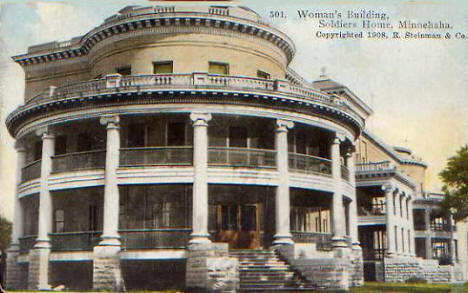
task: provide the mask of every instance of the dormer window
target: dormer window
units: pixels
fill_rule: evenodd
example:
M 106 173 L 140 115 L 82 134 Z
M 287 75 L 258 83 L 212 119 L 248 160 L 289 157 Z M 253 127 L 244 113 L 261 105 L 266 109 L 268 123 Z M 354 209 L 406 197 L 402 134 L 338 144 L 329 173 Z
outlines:
M 228 75 L 229 73 L 229 64 L 225 63 L 215 62 L 209 62 L 209 70 L 208 72 L 212 74 Z
M 153 73 L 156 74 L 168 74 L 173 73 L 173 61 L 164 61 L 160 62 L 154 62 L 153 65 Z
M 131 66 L 122 66 L 124 67 L 120 67 L 116 69 L 116 72 L 119 74 L 123 76 L 130 75 L 131 75 Z
M 270 79 L 270 77 L 271 77 L 269 73 L 259 70 L 257 70 L 257 77 L 259 78 L 266 79 Z

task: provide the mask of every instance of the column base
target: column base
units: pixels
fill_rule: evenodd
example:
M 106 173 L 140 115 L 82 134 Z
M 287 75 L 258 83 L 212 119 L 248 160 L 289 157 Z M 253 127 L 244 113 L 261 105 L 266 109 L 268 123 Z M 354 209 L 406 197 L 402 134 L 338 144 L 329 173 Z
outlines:
M 50 239 L 37 239 L 34 246 L 34 249 L 51 249 L 51 246 Z
M 273 236 L 274 240 L 272 244 L 276 246 L 277 245 L 292 245 L 294 244 L 293 237 L 290 233 L 286 234 L 277 234 Z
M 332 240 L 332 246 L 333 248 L 337 247 L 341 247 L 344 248 L 348 247 L 348 244 L 345 238 L 343 237 L 337 236 L 333 236 L 331 240 Z
M 191 237 L 190 241 L 189 239 L 189 244 L 204 244 L 211 243 L 213 242 L 209 239 L 210 235 L 211 234 L 195 234 L 193 233 L 190 235 Z
M 360 243 L 358 240 L 357 242 L 353 242 L 352 245 L 352 249 L 355 250 L 361 250 L 362 252 L 362 249 L 360 245 Z
M 186 287 L 192 292 L 230 292 L 234 293 L 239 291 L 239 284 L 238 259 L 234 257 L 229 257 L 229 247 L 227 243 L 209 243 L 207 244 L 195 244 L 189 245 L 186 267 Z
M 119 253 L 121 249 L 120 246 L 106 245 L 99 245 L 94 247 L 93 264 L 93 290 L 118 291 L 125 291 L 125 287 L 124 282 L 121 271 L 120 260 Z
M 33 290 L 50 290 L 51 288 L 49 281 L 49 264 L 50 246 L 50 242 L 38 242 L 33 249 L 30 250 L 29 255 L 28 281 L 28 289 Z M 49 247 L 41 247 L 42 244 L 47 244 Z
M 99 242 L 99 246 L 115 246 L 119 247 L 119 251 L 120 249 L 121 244 L 120 240 L 120 236 L 116 235 L 118 236 L 101 236 L 101 241 Z

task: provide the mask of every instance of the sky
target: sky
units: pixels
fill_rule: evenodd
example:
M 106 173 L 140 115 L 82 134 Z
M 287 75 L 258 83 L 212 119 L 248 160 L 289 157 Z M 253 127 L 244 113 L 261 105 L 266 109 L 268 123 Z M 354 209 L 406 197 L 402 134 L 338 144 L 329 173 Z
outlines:
M 317 38 L 318 23 L 316 19 L 303 20 L 298 17 L 298 10 L 307 10 L 316 12 L 333 11 L 358 11 L 362 9 L 387 13 L 394 24 L 403 19 L 415 21 L 448 21 L 453 27 L 453 32 L 459 31 L 468 36 L 468 1 L 328 1 L 324 0 L 312 1 L 301 0 L 279 1 L 244 1 L 235 2 L 251 8 L 262 15 L 266 21 L 288 34 L 296 45 L 296 55 L 290 66 L 307 80 L 317 80 L 323 69 L 331 79 L 347 86 L 374 110 L 365 127 L 390 146 L 404 146 L 410 148 L 416 156 L 421 157 L 429 164 L 426 176 L 428 190 L 440 191 L 441 183 L 437 174 L 444 168 L 447 158 L 453 155 L 462 145 L 467 144 L 468 123 L 467 64 L 468 40 L 440 40 L 400 39 L 328 40 Z M 163 3 L 154 1 L 120 1 L 112 0 L 90 1 L 0 1 L 0 213 L 11 219 L 13 198 L 15 191 L 15 161 L 14 140 L 9 136 L 4 123 L 6 116 L 23 102 L 24 75 L 20 66 L 11 61 L 11 56 L 26 52 L 28 46 L 56 40 L 66 40 L 85 33 L 127 5 L 155 5 Z M 271 11 L 284 11 L 286 18 L 269 18 Z

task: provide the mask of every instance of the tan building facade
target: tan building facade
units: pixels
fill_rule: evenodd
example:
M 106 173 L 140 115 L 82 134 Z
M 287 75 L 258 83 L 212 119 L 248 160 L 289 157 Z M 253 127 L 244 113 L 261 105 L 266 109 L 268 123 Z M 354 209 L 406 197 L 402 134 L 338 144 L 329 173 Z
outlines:
M 64 42 L 53 42 L 29 47 L 27 53 L 12 57 L 26 72 L 24 104 L 8 116 L 7 126 L 16 143 L 18 155 L 14 227 L 8 262 L 7 283 L 10 288 L 47 289 L 62 284 L 71 289 L 109 290 L 183 288 L 215 291 L 320 289 L 333 290 L 362 285 L 365 274 L 382 276 L 385 280 L 406 281 L 385 263 L 417 268 L 412 274 L 420 276 L 423 267 L 416 255 L 413 203 L 423 191 L 424 163 L 406 157 L 401 151 L 390 149 L 365 130 L 365 120 L 373 111 L 347 88 L 325 77 L 312 83 L 306 82 L 288 66 L 296 50 L 293 41 L 282 32 L 268 25 L 252 9 L 237 7 L 147 7 L 131 6 L 123 9 L 86 34 Z

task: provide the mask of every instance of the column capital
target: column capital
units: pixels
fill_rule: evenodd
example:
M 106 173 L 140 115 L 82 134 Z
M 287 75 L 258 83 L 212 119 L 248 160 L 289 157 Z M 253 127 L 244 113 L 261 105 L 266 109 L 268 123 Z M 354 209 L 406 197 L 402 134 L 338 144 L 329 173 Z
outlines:
M 100 124 L 109 127 L 119 127 L 120 121 L 120 117 L 117 115 L 105 115 L 100 118 Z
M 278 131 L 288 131 L 288 129 L 292 129 L 294 126 L 294 122 L 288 120 L 278 119 L 276 120 L 277 130 Z
M 55 137 L 50 128 L 46 126 L 40 128 L 35 131 L 35 134 L 43 139 L 43 140 L 46 139 L 54 138 Z
M 399 190 L 395 186 L 391 184 L 386 184 L 381 186 L 381 190 L 387 193 L 387 192 L 391 192 L 392 193 Z
M 26 150 L 24 143 L 25 142 L 19 141 L 21 140 L 16 140 L 14 144 L 14 149 L 15 147 L 16 152 L 25 152 Z
M 208 122 L 212 119 L 212 117 L 211 113 L 193 112 L 190 115 L 190 119 L 192 120 L 193 124 L 193 126 L 208 126 Z

